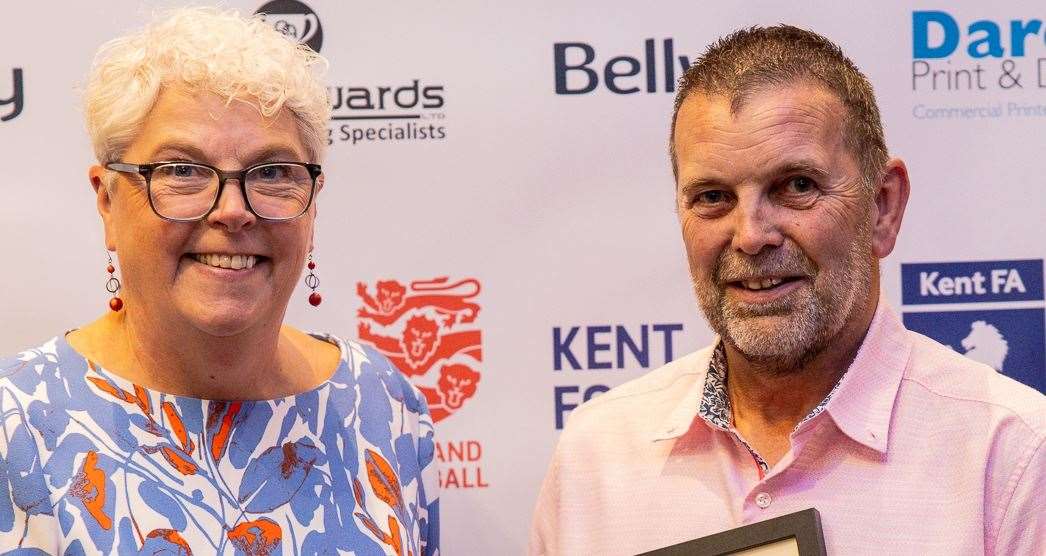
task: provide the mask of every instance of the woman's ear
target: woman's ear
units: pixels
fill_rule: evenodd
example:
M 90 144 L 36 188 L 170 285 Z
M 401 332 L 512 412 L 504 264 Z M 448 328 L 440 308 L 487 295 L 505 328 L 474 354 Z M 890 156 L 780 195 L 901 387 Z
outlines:
M 97 165 L 92 165 L 89 170 L 89 180 L 96 195 L 96 207 L 103 221 L 105 245 L 109 251 L 116 251 L 115 234 L 115 223 L 112 212 L 112 197 L 115 187 L 115 181 L 104 167 Z

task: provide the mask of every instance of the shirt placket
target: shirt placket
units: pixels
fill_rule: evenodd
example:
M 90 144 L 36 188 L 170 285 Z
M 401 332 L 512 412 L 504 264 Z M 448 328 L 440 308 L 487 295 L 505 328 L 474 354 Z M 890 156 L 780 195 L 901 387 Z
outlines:
M 741 458 L 750 462 L 755 473 L 751 480 L 745 478 L 744 483 L 752 486 L 743 489 L 744 496 L 739 509 L 745 523 L 767 519 L 766 513 L 774 504 L 775 488 L 784 484 L 782 477 L 799 455 L 810 434 L 816 434 L 814 430 L 821 419 L 817 419 L 824 410 L 839 384 L 837 383 L 825 398 L 802 420 L 798 423 L 790 436 L 791 448 L 771 472 L 770 466 L 733 426 L 730 411 L 729 399 L 726 390 L 726 366 L 725 351 L 721 343 L 717 347 L 710 362 L 699 414 L 708 424 L 731 437 L 736 448 L 742 451 Z

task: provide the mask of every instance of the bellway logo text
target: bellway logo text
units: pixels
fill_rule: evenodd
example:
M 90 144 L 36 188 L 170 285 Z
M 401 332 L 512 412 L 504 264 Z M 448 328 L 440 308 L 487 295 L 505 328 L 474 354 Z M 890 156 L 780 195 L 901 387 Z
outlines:
M 13 68 L 12 73 L 12 94 L 6 98 L 0 98 L 0 108 L 11 106 L 7 110 L 6 114 L 0 115 L 0 121 L 8 121 L 14 119 L 22 112 L 24 104 L 24 94 L 22 72 L 22 68 Z

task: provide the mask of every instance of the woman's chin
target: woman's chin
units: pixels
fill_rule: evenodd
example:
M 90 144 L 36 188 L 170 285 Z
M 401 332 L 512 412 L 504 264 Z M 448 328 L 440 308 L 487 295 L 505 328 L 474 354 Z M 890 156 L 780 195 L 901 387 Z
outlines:
M 198 329 L 212 336 L 224 337 L 236 335 L 250 329 L 264 324 L 266 314 L 262 307 L 252 306 L 253 304 L 223 300 L 219 300 L 212 303 L 197 303 L 187 315 L 190 322 Z M 278 317 L 274 326 L 279 327 Z

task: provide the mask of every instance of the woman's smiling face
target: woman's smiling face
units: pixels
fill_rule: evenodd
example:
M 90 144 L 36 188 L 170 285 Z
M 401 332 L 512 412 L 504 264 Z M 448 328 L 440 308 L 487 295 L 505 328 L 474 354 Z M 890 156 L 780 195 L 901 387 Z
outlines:
M 118 254 L 124 287 L 121 293 L 127 311 L 136 312 L 148 306 L 147 319 L 157 326 L 190 326 L 214 336 L 229 336 L 260 327 L 279 327 L 312 243 L 315 206 L 296 219 L 282 222 L 261 221 L 245 207 L 241 182 L 229 179 L 214 210 L 199 222 L 183 223 L 163 220 L 152 211 L 142 176 L 121 173 L 110 193 L 105 191 L 106 171 L 96 165 L 91 171 L 105 228 L 107 246 Z M 289 110 L 284 109 L 272 118 L 264 118 L 253 104 L 235 100 L 229 102 L 211 93 L 164 89 L 120 161 L 135 164 L 168 161 L 201 162 L 226 171 L 243 169 L 259 163 L 279 161 L 310 162 L 298 128 Z M 252 268 L 219 268 L 223 255 L 237 267 L 251 259 L 235 259 L 235 255 L 255 257 Z

